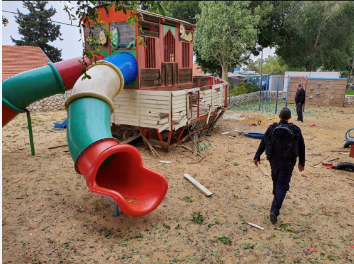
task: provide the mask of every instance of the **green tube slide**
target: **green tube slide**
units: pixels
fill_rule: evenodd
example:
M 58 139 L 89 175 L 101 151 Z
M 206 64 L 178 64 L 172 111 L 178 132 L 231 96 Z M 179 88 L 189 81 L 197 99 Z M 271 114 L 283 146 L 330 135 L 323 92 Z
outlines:
M 84 150 L 94 142 L 106 138 L 113 138 L 110 130 L 111 124 L 111 108 L 106 102 L 100 99 L 92 97 L 84 97 L 73 101 L 69 104 L 68 109 L 68 117 L 67 130 L 67 137 L 70 153 L 75 164 L 77 159 L 82 152 Z
M 13 77 L 3 82 L 2 87 L 2 92 L 3 102 L 9 102 L 15 107 L 23 110 L 29 105 L 34 102 L 50 96 L 52 95 L 65 93 L 65 90 L 62 78 L 53 63 L 49 62 L 47 66 L 44 66 L 39 68 L 24 72 Z

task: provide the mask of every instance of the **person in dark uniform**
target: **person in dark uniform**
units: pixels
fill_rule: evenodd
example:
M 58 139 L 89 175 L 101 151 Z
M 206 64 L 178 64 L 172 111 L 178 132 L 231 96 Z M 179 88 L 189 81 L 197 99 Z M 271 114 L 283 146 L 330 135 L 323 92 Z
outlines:
M 297 90 L 295 97 L 295 99 L 297 115 L 298 116 L 297 121 L 302 122 L 303 122 L 303 106 L 305 102 L 305 93 L 304 89 L 303 89 L 301 84 L 297 84 L 296 86 Z
M 270 219 L 273 225 L 277 222 L 277 218 L 281 207 L 287 192 L 289 189 L 289 185 L 294 167 L 298 156 L 299 158 L 298 168 L 301 173 L 304 169 L 305 165 L 305 143 L 300 128 L 295 125 L 287 122 L 291 117 L 291 113 L 290 109 L 285 107 L 281 110 L 279 115 L 280 121 L 279 123 L 275 123 L 269 126 L 262 139 L 253 160 L 256 168 L 260 162 L 260 156 L 266 149 L 267 159 L 269 160 L 271 168 L 271 175 L 273 183 L 273 192 L 274 198 L 272 202 L 270 213 Z M 269 144 L 272 141 L 276 141 L 276 136 L 281 137 L 275 131 L 279 131 L 278 127 L 283 127 L 292 129 L 286 131 L 293 131 L 292 135 L 294 144 L 291 151 L 287 151 L 282 154 L 278 151 L 274 150 L 274 143 Z M 273 149 L 273 151 L 269 151 L 268 149 Z M 296 153 L 294 155 L 294 148 Z

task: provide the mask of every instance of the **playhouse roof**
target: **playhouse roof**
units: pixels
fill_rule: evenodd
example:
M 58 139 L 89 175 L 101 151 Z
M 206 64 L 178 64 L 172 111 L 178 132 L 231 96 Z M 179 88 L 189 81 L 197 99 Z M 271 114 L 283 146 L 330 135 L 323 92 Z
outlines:
M 173 18 L 167 16 L 163 16 L 159 14 L 155 13 L 152 13 L 145 10 L 139 9 L 135 10 L 143 15 L 147 15 L 155 17 L 165 19 L 163 20 L 168 20 L 184 24 L 184 25 L 188 25 L 192 27 L 196 27 L 195 25 L 186 21 L 181 20 Z M 103 6 L 102 4 L 94 7 L 97 8 L 97 9 Z M 108 4 L 105 5 L 108 6 Z
M 25 71 L 40 67 L 45 66 L 50 62 L 49 58 L 45 55 L 41 48 L 32 46 L 20 46 L 2 45 L 2 81 L 3 81 L 15 75 Z
M 138 9 L 137 11 L 142 14 L 144 15 L 144 14 L 160 18 L 167 20 L 168 20 L 184 24 L 185 25 L 189 25 L 193 27 L 195 27 L 195 25 L 186 21 L 181 20 L 165 16 L 165 17 L 161 15 L 156 13 L 152 13 L 145 10 Z

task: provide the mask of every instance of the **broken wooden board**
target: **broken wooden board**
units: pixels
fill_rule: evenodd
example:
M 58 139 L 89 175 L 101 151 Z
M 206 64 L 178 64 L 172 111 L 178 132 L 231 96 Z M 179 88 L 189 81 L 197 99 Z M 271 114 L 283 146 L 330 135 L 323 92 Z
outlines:
M 258 166 L 259 170 L 263 173 L 264 176 L 266 176 L 270 177 L 270 174 L 266 171 L 267 170 L 262 167 Z
M 185 179 L 186 178 L 190 181 L 201 191 L 208 197 L 212 195 L 213 193 L 207 189 L 207 188 L 202 185 L 196 180 L 191 176 L 188 174 L 184 174 Z

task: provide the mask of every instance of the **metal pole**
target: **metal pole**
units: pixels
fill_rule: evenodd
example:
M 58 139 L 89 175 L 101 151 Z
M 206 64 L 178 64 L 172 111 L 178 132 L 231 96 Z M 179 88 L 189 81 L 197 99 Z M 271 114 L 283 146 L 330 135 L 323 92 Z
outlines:
M 288 76 L 288 83 L 286 95 L 286 106 L 284 107 L 287 107 L 288 98 L 289 86 L 290 80 L 290 76 Z
M 262 86 L 262 72 L 263 56 L 263 47 L 261 53 L 261 58 L 260 73 L 260 91 L 259 106 L 259 111 L 260 109 L 261 96 Z M 262 104 L 262 108 L 263 110 L 263 106 Z
M 33 135 L 31 121 L 30 113 L 26 108 L 25 112 L 26 110 L 27 118 L 29 134 L 30 143 L 31 151 L 31 155 L 34 156 L 35 154 L 33 138 Z
M 278 76 L 277 84 L 277 88 L 276 99 L 275 114 L 277 113 L 277 109 L 278 99 L 279 83 L 279 78 Z
M 268 89 L 267 80 L 266 82 L 266 89 L 265 102 L 265 111 L 267 108 L 267 95 Z

